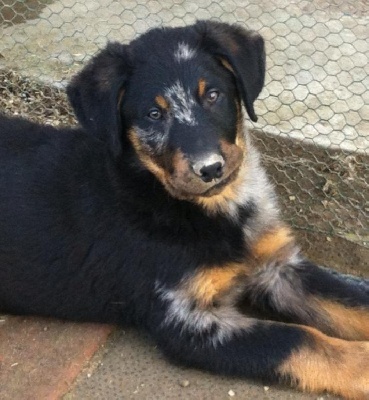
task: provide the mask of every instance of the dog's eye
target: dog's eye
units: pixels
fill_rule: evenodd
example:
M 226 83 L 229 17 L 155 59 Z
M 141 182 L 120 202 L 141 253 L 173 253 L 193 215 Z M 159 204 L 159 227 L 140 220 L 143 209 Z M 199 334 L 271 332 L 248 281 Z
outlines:
M 160 120 L 162 117 L 162 113 L 160 109 L 156 108 L 151 108 L 148 114 L 148 117 L 152 120 Z
M 218 99 L 220 94 L 219 91 L 215 89 L 210 89 L 206 94 L 206 98 L 207 102 L 211 104 L 215 103 Z

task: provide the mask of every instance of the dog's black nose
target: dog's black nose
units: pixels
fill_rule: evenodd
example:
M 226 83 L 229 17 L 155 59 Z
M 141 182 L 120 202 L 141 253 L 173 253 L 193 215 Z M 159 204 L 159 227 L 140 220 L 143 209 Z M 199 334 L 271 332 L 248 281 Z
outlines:
M 214 179 L 219 178 L 223 175 L 223 166 L 221 162 L 217 162 L 212 164 L 203 166 L 200 170 L 200 174 L 201 179 L 205 182 L 210 182 Z
M 201 179 L 205 182 L 210 182 L 214 179 L 219 178 L 223 175 L 223 167 L 221 163 L 220 162 L 216 162 L 216 163 L 208 165 L 206 165 L 200 169 L 201 176 L 200 174 Z
M 198 176 L 205 182 L 211 182 L 212 180 L 221 178 L 223 174 L 223 169 L 225 162 L 222 156 L 217 154 L 212 154 L 207 157 L 197 161 L 192 166 L 194 173 Z

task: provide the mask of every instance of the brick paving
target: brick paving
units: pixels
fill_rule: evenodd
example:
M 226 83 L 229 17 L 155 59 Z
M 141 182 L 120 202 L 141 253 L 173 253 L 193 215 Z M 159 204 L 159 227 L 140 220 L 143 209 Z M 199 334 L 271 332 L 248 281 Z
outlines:
M 93 355 L 105 342 L 113 328 L 107 325 L 87 324 L 79 324 L 48 319 L 40 318 L 8 316 L 0 316 L 0 400 L 56 400 L 60 398 L 68 391 L 78 375 L 87 364 L 89 360 Z

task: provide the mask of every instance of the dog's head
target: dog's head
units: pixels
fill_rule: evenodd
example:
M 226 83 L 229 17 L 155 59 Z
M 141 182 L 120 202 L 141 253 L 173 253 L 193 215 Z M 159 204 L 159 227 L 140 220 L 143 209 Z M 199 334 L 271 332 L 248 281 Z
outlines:
M 265 70 L 264 41 L 257 33 L 223 23 L 200 21 L 189 27 L 153 29 L 127 45 L 112 43 L 91 60 L 89 64 L 74 78 L 68 88 L 69 98 L 80 122 L 84 128 L 106 142 L 115 156 L 119 156 L 127 145 L 132 146 L 142 165 L 154 174 L 174 197 L 190 199 L 217 195 L 236 178 L 244 157 L 241 99 L 252 121 L 256 121 L 253 104 L 263 86 Z

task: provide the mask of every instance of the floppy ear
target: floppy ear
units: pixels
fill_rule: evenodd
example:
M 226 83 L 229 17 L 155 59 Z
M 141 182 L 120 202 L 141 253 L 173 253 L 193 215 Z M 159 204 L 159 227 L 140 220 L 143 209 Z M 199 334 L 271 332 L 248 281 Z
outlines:
M 243 100 L 247 111 L 252 121 L 257 122 L 257 117 L 255 114 L 253 104 L 263 87 L 265 75 L 265 57 L 264 40 L 257 32 L 243 29 L 242 27 L 213 21 L 198 21 L 196 26 L 203 38 L 203 45 L 205 49 L 213 54 L 221 60 L 225 66 L 231 70 L 235 75 L 238 89 Z
M 128 46 L 116 42 L 107 44 L 107 47 L 90 60 L 86 66 L 72 80 L 67 88 L 67 94 L 79 122 L 85 130 L 91 133 L 101 140 L 107 143 L 115 156 L 119 154 L 121 150 L 121 141 L 120 137 L 122 129 L 121 119 L 119 109 L 119 105 L 123 92 L 123 86 L 129 77 Z

